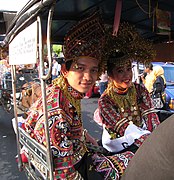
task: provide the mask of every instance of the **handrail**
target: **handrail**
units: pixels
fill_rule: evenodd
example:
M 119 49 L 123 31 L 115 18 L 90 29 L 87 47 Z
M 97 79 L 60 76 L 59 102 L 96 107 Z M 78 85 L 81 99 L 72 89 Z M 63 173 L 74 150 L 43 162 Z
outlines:
M 48 62 L 49 64 L 48 69 L 48 73 L 46 75 L 42 75 L 41 78 L 44 80 L 50 79 L 49 78 L 51 74 L 52 68 L 52 62 L 51 47 L 51 31 L 52 19 L 54 11 L 55 6 L 54 8 L 55 3 L 54 3 L 51 8 L 50 8 L 48 17 L 47 30 L 47 44 L 48 58 Z

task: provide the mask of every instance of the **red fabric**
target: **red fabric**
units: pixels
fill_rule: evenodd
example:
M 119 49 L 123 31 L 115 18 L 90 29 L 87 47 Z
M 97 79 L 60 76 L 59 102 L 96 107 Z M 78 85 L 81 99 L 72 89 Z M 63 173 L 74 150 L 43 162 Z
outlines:
M 86 94 L 87 97 L 91 97 L 92 95 L 93 85 Z

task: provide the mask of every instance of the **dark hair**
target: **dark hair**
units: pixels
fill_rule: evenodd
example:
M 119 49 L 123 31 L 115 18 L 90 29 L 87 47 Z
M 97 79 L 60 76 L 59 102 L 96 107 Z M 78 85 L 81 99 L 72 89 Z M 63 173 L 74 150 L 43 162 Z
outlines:
M 116 62 L 118 61 L 119 62 L 121 58 L 125 57 L 127 55 L 125 53 L 121 52 L 112 52 L 108 57 L 107 66 L 107 70 L 108 76 L 113 77 L 113 70 L 117 64 Z
M 149 63 L 145 64 L 145 67 L 151 69 L 149 70 L 153 70 L 153 64 L 152 63 Z
M 108 62 L 107 65 L 107 70 L 108 76 L 113 77 L 113 70 L 115 66 L 113 63 Z
M 65 62 L 65 66 L 67 71 L 69 71 L 71 66 L 73 62 L 73 60 L 68 60 L 70 61 Z

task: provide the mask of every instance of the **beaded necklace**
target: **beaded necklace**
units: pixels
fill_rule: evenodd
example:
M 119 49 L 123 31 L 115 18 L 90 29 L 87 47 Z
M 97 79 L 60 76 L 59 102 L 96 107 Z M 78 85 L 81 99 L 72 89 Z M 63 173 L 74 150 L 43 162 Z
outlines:
M 59 78 L 54 79 L 53 82 L 54 86 L 58 86 L 64 93 L 67 98 L 70 102 L 75 108 L 80 119 L 81 119 L 81 101 L 80 101 L 82 97 L 82 95 L 71 88 L 73 90 L 70 90 L 70 85 L 68 88 L 68 83 L 67 83 L 65 78 L 63 76 L 59 76 Z
M 122 113 L 125 118 L 127 118 L 131 121 L 133 120 L 136 124 L 140 124 L 139 123 L 140 118 L 136 98 L 136 91 L 135 86 L 133 83 L 131 87 L 129 87 L 126 93 L 126 94 L 121 93 L 115 86 L 113 82 L 110 82 L 106 91 L 106 94 L 117 104 L 119 113 Z M 128 109 L 129 109 L 131 113 L 129 114 L 125 111 Z

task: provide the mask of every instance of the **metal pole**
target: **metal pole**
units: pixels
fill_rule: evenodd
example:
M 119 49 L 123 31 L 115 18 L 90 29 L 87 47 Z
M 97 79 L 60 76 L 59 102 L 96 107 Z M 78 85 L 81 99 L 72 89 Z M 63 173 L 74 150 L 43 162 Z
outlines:
M 16 69 L 14 65 L 11 66 L 12 82 L 12 86 L 13 96 L 14 112 L 15 119 L 16 131 L 16 139 L 17 147 L 18 161 L 18 165 L 19 171 L 22 171 L 22 162 L 20 154 L 21 146 L 19 141 L 19 137 L 18 122 L 17 110 L 16 99 Z
M 41 19 L 38 15 L 38 19 L 39 31 L 39 52 L 40 68 L 41 85 L 42 93 L 42 97 L 43 109 L 44 117 L 45 123 L 44 121 L 45 127 L 46 144 L 47 154 L 47 160 L 49 168 L 49 172 L 50 180 L 53 180 L 54 176 L 53 175 L 53 165 L 52 154 L 50 144 L 50 137 L 49 133 L 48 116 L 47 108 L 46 93 L 46 84 L 44 79 L 43 78 L 44 74 L 44 70 L 43 53 L 42 36 L 41 23 Z

